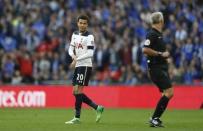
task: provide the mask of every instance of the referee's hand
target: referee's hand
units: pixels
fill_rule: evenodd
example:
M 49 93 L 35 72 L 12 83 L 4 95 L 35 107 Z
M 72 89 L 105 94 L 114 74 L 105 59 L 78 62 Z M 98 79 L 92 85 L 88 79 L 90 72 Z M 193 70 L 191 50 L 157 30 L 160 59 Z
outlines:
M 161 56 L 165 58 L 167 58 L 171 55 L 170 54 L 168 51 L 164 51 L 166 52 L 163 52 Z

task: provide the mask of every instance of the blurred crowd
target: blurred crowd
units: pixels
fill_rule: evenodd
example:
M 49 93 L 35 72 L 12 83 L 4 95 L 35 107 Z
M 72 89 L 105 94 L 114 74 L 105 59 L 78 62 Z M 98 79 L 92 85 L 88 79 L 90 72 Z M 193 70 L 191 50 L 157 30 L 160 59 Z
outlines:
M 94 56 L 94 68 L 90 83 L 92 85 L 109 85 L 113 84 L 126 85 L 133 85 L 137 84 L 150 83 L 147 71 L 146 59 L 143 55 L 141 51 L 149 25 L 149 17 L 151 12 L 158 11 L 162 11 L 165 19 L 165 25 L 163 34 L 167 47 L 171 54 L 169 70 L 170 76 L 175 84 L 203 84 L 203 2 L 200 0 L 0 0 L 0 84 L 63 84 L 65 83 L 70 84 L 72 79 L 73 69 L 69 68 L 68 56 L 65 50 L 66 46 L 69 45 L 72 32 L 77 29 L 76 23 L 78 14 L 87 14 L 90 18 L 89 31 L 93 33 L 95 37 L 96 50 Z

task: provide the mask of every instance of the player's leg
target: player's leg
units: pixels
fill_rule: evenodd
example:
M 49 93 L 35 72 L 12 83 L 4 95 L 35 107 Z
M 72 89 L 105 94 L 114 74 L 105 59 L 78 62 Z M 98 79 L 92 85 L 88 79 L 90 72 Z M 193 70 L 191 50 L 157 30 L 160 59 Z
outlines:
M 75 115 L 73 119 L 64 123 L 69 124 L 75 124 L 80 123 L 80 117 L 82 102 L 82 96 L 81 94 L 83 87 L 79 86 L 80 85 L 80 81 L 79 81 L 78 77 L 80 73 L 80 69 L 81 71 L 80 67 L 76 67 L 75 70 L 72 81 L 73 87 L 73 94 L 75 97 Z
M 96 110 L 96 122 L 99 122 L 101 118 L 101 116 L 104 110 L 104 107 L 100 105 L 95 104 L 88 96 L 83 93 L 82 96 L 83 94 L 83 102 L 90 106 L 91 107 L 95 110 Z
M 83 101 L 85 103 L 91 107 L 96 110 L 96 114 L 97 114 L 96 118 L 96 122 L 99 122 L 101 118 L 102 112 L 103 114 L 104 107 L 96 104 L 87 96 L 83 93 L 83 86 L 76 86 L 78 87 L 73 89 L 77 89 L 73 91 L 75 92 L 73 93 L 77 94 L 75 95 L 76 99 L 75 106 L 75 112 L 76 110 L 75 114 L 75 118 L 80 118 L 81 109 L 82 103 Z M 80 96 L 79 97 L 79 98 L 76 97 Z M 81 98 L 82 100 L 82 101 L 81 103 Z M 77 100 L 78 99 L 80 100 Z
M 95 110 L 96 110 L 96 115 L 97 113 L 96 118 L 96 122 L 99 122 L 101 118 L 102 112 L 103 114 L 104 107 L 99 105 L 98 105 L 94 102 L 84 93 L 82 93 L 82 98 L 84 103 L 85 103 L 91 107 Z M 91 74 L 92 68 L 90 67 L 85 67 L 84 71 L 83 75 L 84 73 L 84 76 L 82 82 L 84 86 L 88 86 L 89 81 Z
M 83 99 L 82 101 L 83 97 L 82 94 L 83 86 L 76 85 L 75 87 L 74 85 L 73 92 L 73 93 L 75 97 L 75 118 L 80 118 L 82 103 Z
M 98 106 L 98 105 L 91 100 L 85 93 L 82 93 L 82 99 L 84 103 L 96 110 Z
M 75 85 L 73 88 L 73 93 L 75 97 L 75 115 L 73 119 L 64 123 L 68 124 L 76 124 L 80 123 L 80 118 L 82 103 L 82 94 L 83 86 Z

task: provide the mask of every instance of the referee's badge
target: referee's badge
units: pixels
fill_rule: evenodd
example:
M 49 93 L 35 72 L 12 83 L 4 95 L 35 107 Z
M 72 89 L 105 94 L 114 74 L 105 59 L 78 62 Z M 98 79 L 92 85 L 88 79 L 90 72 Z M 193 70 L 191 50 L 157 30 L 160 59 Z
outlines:
M 150 44 L 150 40 L 148 38 L 144 43 L 145 46 L 149 46 Z

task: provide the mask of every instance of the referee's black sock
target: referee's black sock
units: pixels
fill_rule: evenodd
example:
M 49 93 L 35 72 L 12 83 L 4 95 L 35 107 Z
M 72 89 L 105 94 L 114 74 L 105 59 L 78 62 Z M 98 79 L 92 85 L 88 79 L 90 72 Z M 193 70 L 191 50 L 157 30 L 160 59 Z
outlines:
M 165 110 L 168 104 L 169 100 L 169 98 L 165 96 L 162 96 L 159 101 L 157 105 L 154 113 L 152 117 L 152 118 L 156 118 L 157 116 L 159 119 Z
M 80 118 L 81 109 L 82 103 L 82 94 L 74 94 L 75 98 L 75 116 L 76 118 Z
M 84 103 L 85 103 L 96 110 L 98 106 L 97 104 L 96 104 L 89 98 L 83 93 L 84 94 L 80 94 L 82 95 L 82 99 Z

